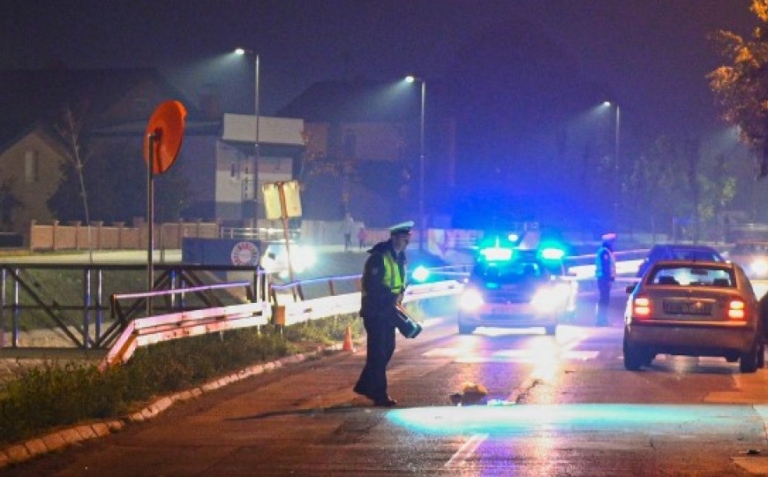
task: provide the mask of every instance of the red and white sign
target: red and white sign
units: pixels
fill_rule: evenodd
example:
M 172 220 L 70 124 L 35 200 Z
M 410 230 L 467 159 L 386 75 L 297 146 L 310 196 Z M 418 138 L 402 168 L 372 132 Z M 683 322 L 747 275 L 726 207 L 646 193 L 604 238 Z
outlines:
M 259 250 L 257 246 L 251 242 L 247 242 L 243 241 L 236 244 L 233 248 L 231 254 L 231 259 L 233 264 L 239 266 L 255 266 L 258 264 L 260 256 Z

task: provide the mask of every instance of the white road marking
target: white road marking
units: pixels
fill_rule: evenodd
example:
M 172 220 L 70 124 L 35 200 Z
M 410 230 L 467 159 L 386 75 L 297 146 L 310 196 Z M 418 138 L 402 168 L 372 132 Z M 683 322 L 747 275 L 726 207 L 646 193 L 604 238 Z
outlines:
M 472 457 L 478 447 L 488 438 L 488 434 L 475 434 L 468 439 L 443 467 L 447 469 L 457 469 L 466 466 L 467 461 Z
M 495 353 L 489 356 L 476 355 L 468 356 L 458 356 L 455 360 L 456 363 L 495 363 L 504 362 L 527 363 L 535 363 L 539 361 L 539 354 L 534 352 L 529 352 L 522 354 L 518 354 L 510 352 L 501 352 Z M 558 355 L 561 360 L 578 361 L 585 361 L 595 359 L 599 356 L 599 351 L 569 351 Z

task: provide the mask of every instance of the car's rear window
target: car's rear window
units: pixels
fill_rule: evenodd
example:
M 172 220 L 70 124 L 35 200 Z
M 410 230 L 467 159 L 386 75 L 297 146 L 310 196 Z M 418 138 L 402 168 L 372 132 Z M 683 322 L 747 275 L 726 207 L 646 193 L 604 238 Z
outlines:
M 479 280 L 500 283 L 517 283 L 525 281 L 548 279 L 550 274 L 542 264 L 535 262 L 511 261 L 512 262 L 485 263 L 476 265 L 472 273 L 472 277 Z
M 646 283 L 654 285 L 700 286 L 725 287 L 732 288 L 736 286 L 736 281 L 732 270 L 726 269 L 705 267 L 683 266 L 677 266 L 673 267 L 659 267 L 651 271 Z

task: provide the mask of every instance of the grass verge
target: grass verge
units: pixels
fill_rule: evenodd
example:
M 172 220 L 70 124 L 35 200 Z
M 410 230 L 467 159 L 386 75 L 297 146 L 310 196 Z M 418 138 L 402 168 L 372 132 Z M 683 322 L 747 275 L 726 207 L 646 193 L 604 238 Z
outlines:
M 279 330 L 270 326 L 237 330 L 162 343 L 139 349 L 128 363 L 108 370 L 102 373 L 93 364 L 48 362 L 41 366 L 20 371 L 18 376 L 0 388 L 0 445 L 29 438 L 54 429 L 83 421 L 121 416 L 140 408 L 155 397 L 183 390 L 208 381 L 223 374 L 262 362 L 266 362 L 343 340 L 347 327 L 351 328 L 353 338 L 363 335 L 362 320 L 353 315 L 303 323 Z

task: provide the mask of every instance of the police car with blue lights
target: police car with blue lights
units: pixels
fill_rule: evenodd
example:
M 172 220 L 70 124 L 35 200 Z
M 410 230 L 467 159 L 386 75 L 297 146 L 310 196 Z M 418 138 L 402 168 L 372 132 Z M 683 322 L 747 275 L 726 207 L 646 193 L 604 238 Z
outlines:
M 492 243 L 480 244 L 477 258 L 460 298 L 458 320 L 458 330 L 460 334 L 472 334 L 478 327 L 509 328 L 544 328 L 547 335 L 555 335 L 558 324 L 571 318 L 575 312 L 575 306 L 579 283 L 572 277 L 567 275 L 563 262 L 564 250 L 543 245 L 535 249 L 523 249 L 515 246 L 514 241 L 494 238 Z

